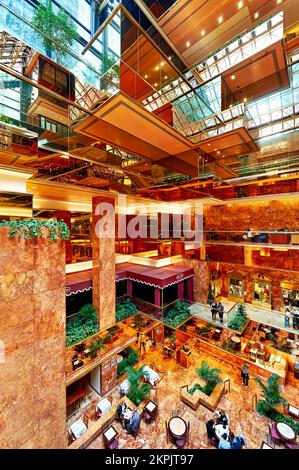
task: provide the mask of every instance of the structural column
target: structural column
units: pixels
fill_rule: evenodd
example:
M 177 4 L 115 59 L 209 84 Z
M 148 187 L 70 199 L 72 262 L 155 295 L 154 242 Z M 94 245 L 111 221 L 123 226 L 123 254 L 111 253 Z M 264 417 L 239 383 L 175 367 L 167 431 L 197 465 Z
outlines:
M 93 269 L 92 279 L 93 285 L 93 304 L 97 312 L 100 329 L 105 329 L 115 324 L 115 216 L 114 212 L 115 204 L 115 200 L 114 196 L 104 196 L 93 198 L 93 235 L 92 239 Z
M 48 242 L 44 239 L 34 241 L 15 238 L 8 239 L 8 228 L 0 228 L 0 339 L 4 349 L 4 361 L 0 363 L 0 448 L 65 448 L 67 441 L 66 430 L 65 347 L 65 243 L 61 241 Z

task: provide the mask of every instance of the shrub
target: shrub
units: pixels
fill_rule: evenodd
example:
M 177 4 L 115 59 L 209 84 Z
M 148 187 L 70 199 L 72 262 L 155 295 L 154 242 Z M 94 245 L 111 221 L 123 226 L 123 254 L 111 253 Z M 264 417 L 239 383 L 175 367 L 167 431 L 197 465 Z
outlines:
M 117 373 L 118 377 L 120 376 L 129 369 L 139 362 L 140 357 L 138 352 L 132 348 L 130 347 L 123 351 L 123 354 L 124 358 L 118 365 L 118 369 Z
M 123 320 L 138 312 L 138 310 L 136 306 L 132 301 L 130 298 L 126 298 L 126 299 L 121 301 L 121 300 L 116 302 L 116 322 L 122 321 Z
M 175 328 L 177 327 L 187 319 L 191 316 L 190 311 L 189 304 L 185 302 L 181 301 L 177 301 L 175 305 L 168 309 L 164 317 L 164 323 Z
M 223 382 L 219 374 L 221 370 L 217 368 L 210 368 L 208 364 L 202 360 L 201 367 L 196 369 L 196 371 L 199 376 L 205 383 L 204 387 L 197 383 L 191 388 L 187 391 L 192 395 L 197 389 L 209 396 L 212 392 L 217 384 Z
M 143 366 L 136 370 L 130 367 L 128 369 L 128 374 L 127 379 L 130 384 L 129 390 L 126 395 L 135 405 L 139 405 L 142 401 L 149 397 L 150 393 L 151 385 L 149 384 L 141 384 L 141 380 L 143 380 L 143 377 L 147 375 L 147 373 L 143 371 Z
M 246 323 L 247 319 L 246 309 L 244 304 L 238 304 L 237 309 L 237 314 L 233 319 L 228 322 L 228 328 L 238 331 L 242 330 Z
M 86 304 L 81 308 L 79 312 L 75 317 L 73 321 L 66 324 L 66 346 L 68 347 L 94 334 L 98 332 L 98 320 L 96 311 L 94 307 L 90 304 Z

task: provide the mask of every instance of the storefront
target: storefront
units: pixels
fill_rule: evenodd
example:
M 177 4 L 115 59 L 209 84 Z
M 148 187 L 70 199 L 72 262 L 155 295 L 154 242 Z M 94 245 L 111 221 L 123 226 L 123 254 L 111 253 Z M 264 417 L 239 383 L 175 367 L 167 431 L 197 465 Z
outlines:
M 235 270 L 233 271 L 228 272 L 229 294 L 229 300 L 235 301 L 237 302 L 244 301 L 245 281 L 246 272 L 238 271 Z
M 272 287 L 272 280 L 268 277 L 260 274 L 253 278 L 253 304 L 264 308 L 271 309 Z
M 297 283 L 291 280 L 286 280 L 282 282 L 281 281 L 281 286 L 283 305 L 286 304 L 290 304 L 295 307 L 299 308 L 299 285 L 298 281 Z
M 210 291 L 214 299 L 221 295 L 221 272 L 219 271 L 213 270 L 215 271 L 211 271 L 210 276 Z

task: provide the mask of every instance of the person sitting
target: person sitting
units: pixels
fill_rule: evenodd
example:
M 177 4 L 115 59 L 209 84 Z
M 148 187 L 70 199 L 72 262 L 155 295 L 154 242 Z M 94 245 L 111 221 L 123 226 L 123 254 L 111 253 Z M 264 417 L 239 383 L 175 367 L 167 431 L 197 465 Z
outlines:
M 216 419 L 218 425 L 219 424 L 220 424 L 224 426 L 228 426 L 229 422 L 228 416 L 226 414 L 224 410 L 220 410 L 217 414 L 218 415 Z
M 136 407 L 133 412 L 133 414 L 129 422 L 128 421 L 125 425 L 128 433 L 133 434 L 137 433 L 140 423 L 140 415 L 137 410 Z
M 242 432 L 239 432 L 237 436 L 235 436 L 233 432 L 230 432 L 229 437 L 229 438 L 231 445 L 231 449 L 236 449 L 238 450 L 244 448 L 242 447 L 246 445 L 246 440 Z
M 231 444 L 227 433 L 224 433 L 221 437 L 219 441 L 218 449 L 231 449 Z
M 213 440 L 218 440 L 216 435 L 215 428 L 215 421 L 212 419 L 206 423 L 206 427 L 207 431 L 208 439 L 212 441 Z
M 116 412 L 116 417 L 121 421 L 123 429 L 124 427 L 125 429 L 125 425 L 124 414 L 125 413 L 127 409 L 127 405 L 125 401 L 122 401 L 118 406 Z

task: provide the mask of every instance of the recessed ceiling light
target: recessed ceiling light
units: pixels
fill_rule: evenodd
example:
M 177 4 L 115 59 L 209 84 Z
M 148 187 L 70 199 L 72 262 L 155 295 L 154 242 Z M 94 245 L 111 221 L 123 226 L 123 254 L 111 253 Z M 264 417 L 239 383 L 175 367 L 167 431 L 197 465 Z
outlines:
M 224 156 L 226 155 L 222 155 L 222 158 L 226 157 Z
M 243 101 L 246 102 L 247 102 L 247 98 L 245 97 Z
M 164 77 L 165 81 L 168 77 L 166 74 Z
M 243 1 L 239 1 L 238 3 L 238 7 L 240 10 L 243 6 Z
M 159 64 L 162 66 L 166 65 L 165 64 L 165 62 L 163 61 Z
M 256 20 L 259 16 L 259 14 L 257 11 L 254 15 L 254 17 Z
M 187 41 L 186 43 L 186 47 L 190 47 L 190 41 Z
M 232 75 L 231 76 L 231 80 L 234 80 L 236 78 L 234 74 Z
M 210 142 L 209 144 L 208 142 L 208 146 L 211 146 Z
M 220 151 L 218 149 L 217 154 L 220 154 Z
M 215 151 L 217 151 L 216 147 L 214 150 Z
M 170 61 L 172 59 L 171 56 L 168 56 L 168 60 Z
M 282 2 L 282 0 L 277 0 L 277 4 L 283 3 Z
M 154 85 L 155 87 L 158 86 L 158 83 L 155 83 Z
M 223 16 L 219 16 L 221 17 L 218 17 L 218 22 L 220 25 L 223 21 Z
M 147 79 L 148 77 L 148 75 L 145 75 L 144 78 Z
M 205 34 L 205 32 L 204 28 L 201 32 L 201 36 L 204 36 Z

